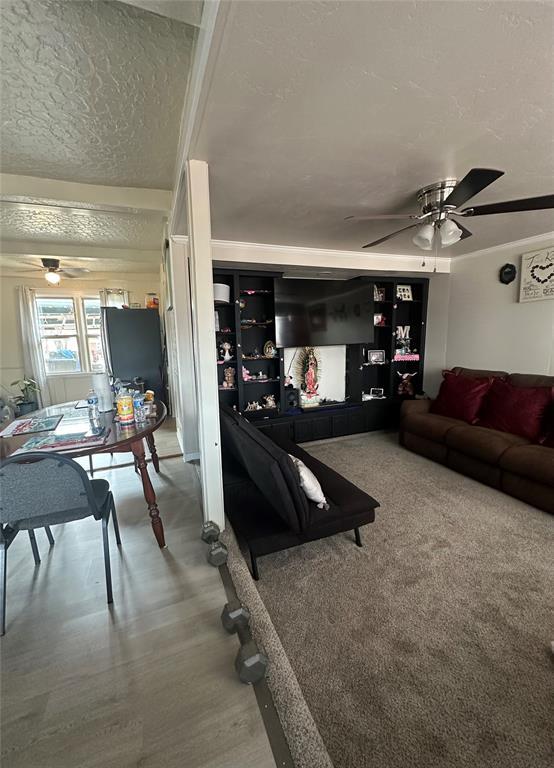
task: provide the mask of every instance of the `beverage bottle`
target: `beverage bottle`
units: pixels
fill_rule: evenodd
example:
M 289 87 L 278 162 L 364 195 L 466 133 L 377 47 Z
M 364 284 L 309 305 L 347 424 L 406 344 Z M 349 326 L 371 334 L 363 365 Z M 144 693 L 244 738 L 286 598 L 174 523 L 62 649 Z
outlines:
M 135 418 L 135 421 L 141 423 L 145 421 L 144 395 L 138 391 L 133 392 L 133 406 Z
M 87 396 L 88 411 L 88 415 L 90 420 L 97 420 L 99 417 L 99 402 L 98 395 L 92 387 Z

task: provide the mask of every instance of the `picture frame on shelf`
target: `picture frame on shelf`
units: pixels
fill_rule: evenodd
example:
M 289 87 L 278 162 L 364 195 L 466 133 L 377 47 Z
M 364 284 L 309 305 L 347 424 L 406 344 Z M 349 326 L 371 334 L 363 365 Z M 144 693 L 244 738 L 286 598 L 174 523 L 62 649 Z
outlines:
M 402 285 L 398 284 L 396 288 L 396 296 L 397 300 L 402 301 L 413 301 L 412 286 L 410 285 Z
M 377 350 L 370 349 L 368 352 L 368 363 L 372 365 L 381 365 L 386 363 L 386 357 L 385 350 Z
M 384 388 L 378 387 L 371 387 L 369 393 L 369 398 L 372 399 L 385 399 Z
M 382 327 L 386 326 L 386 316 L 382 313 L 375 313 L 374 316 L 374 326 L 377 327 Z

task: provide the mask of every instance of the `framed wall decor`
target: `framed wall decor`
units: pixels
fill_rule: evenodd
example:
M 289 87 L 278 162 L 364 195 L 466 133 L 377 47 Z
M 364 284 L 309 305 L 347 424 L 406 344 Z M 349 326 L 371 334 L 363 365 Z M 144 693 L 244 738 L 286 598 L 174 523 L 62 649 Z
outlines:
M 522 255 L 519 300 L 521 302 L 554 299 L 554 246 L 548 248 L 528 253 Z
M 413 301 L 412 289 L 411 285 L 397 285 L 396 290 L 396 296 L 398 300 L 403 301 Z

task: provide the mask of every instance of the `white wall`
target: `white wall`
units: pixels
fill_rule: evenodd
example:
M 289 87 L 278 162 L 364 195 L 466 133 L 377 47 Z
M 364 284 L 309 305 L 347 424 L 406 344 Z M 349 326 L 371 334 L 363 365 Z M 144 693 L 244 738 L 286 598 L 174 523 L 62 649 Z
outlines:
M 17 286 L 26 285 L 34 289 L 41 295 L 97 296 L 100 289 L 108 287 L 127 289 L 130 294 L 130 302 L 139 302 L 144 305 L 145 293 L 154 291 L 159 292 L 160 283 L 158 274 L 142 274 L 132 277 L 112 273 L 100 274 L 95 279 L 77 280 L 63 279 L 59 287 L 55 288 L 48 286 L 42 277 L 32 278 L 15 277 L 3 274 L 0 287 L 1 304 L 0 313 L 0 383 L 4 395 L 6 386 L 15 395 L 14 390 L 9 386 L 12 381 L 22 378 L 24 372 L 17 295 Z M 47 377 L 52 403 L 58 403 L 78 399 L 86 394 L 91 385 L 92 377 L 90 373 L 74 373 Z
M 429 284 L 426 337 L 423 390 L 431 397 L 435 397 L 438 392 L 442 378 L 442 371 L 446 368 L 449 302 L 451 291 L 451 275 L 437 273 L 429 276 Z
M 553 244 L 552 238 L 543 242 L 521 243 L 499 249 L 490 249 L 474 256 L 452 259 L 450 301 L 448 317 L 447 366 L 461 365 L 467 367 L 554 375 L 554 300 L 518 303 L 521 254 Z M 514 263 L 518 270 L 518 278 L 507 287 L 498 281 L 499 268 L 506 263 Z

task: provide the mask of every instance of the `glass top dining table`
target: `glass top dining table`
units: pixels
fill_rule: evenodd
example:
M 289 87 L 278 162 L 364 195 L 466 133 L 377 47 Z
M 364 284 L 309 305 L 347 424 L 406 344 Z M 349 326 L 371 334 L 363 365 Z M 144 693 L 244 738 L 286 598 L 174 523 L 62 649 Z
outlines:
M 106 440 L 100 445 L 78 445 L 58 451 L 65 456 L 75 458 L 103 453 L 132 452 L 142 481 L 143 490 L 154 535 L 158 544 L 162 548 L 166 546 L 163 525 L 161 520 L 154 490 L 149 476 L 144 443 L 145 439 L 148 446 L 155 471 L 159 473 L 159 460 L 155 446 L 154 433 L 163 423 L 167 416 L 167 410 L 163 401 L 155 400 L 155 416 L 150 417 L 140 424 L 122 425 L 117 419 L 116 411 L 112 410 L 99 414 L 98 425 L 105 428 Z M 27 418 L 41 418 L 61 415 L 62 419 L 52 432 L 45 432 L 4 437 L 0 437 L 0 459 L 5 459 L 17 451 L 32 436 L 61 433 L 70 423 L 75 432 L 86 431 L 90 424 L 87 408 L 76 408 L 77 402 L 72 402 L 49 406 L 26 415 Z

